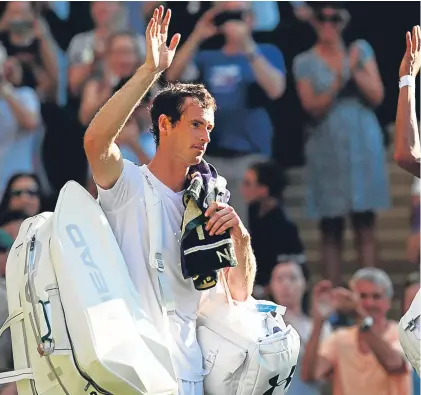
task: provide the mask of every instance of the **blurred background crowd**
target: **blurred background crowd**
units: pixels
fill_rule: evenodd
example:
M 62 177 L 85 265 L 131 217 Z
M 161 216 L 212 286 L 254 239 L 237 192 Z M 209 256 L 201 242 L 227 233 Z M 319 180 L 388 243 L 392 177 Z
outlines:
M 393 137 L 398 91 L 398 68 L 405 49 L 405 33 L 419 22 L 419 2 L 349 2 L 257 1 L 245 2 L 173 1 L 168 4 L 173 13 L 169 35 L 181 33 L 181 42 L 173 63 L 136 110 L 117 140 L 125 158 L 140 164 L 148 163 L 155 153 L 148 108 L 159 86 L 173 81 L 202 82 L 215 97 L 218 108 L 206 159 L 228 180 L 234 206 L 251 233 L 258 266 L 255 297 L 270 298 L 288 308 L 285 320 L 295 326 L 302 338 L 300 365 L 288 394 L 295 395 L 367 393 L 374 395 L 400 395 L 420 392 L 418 379 L 411 369 L 395 371 L 369 342 L 359 341 L 354 332 L 356 306 L 350 302 L 354 293 L 376 322 L 375 328 L 395 351 L 398 347 L 396 322 L 419 288 L 420 210 L 419 184 L 392 163 Z M 23 220 L 40 212 L 53 210 L 59 191 L 68 180 L 75 180 L 97 195 L 83 149 L 83 136 L 88 124 L 110 96 L 124 84 L 143 61 L 145 53 L 144 25 L 159 2 L 19 1 L 0 4 L 0 322 L 8 316 L 4 277 L 7 254 Z M 314 356 L 318 351 L 331 364 L 328 381 L 312 373 Z M 12 368 L 10 340 L 0 337 L 0 371 Z M 339 293 L 334 302 L 326 300 L 325 283 L 318 282 L 326 278 Z M 14 387 L 6 387 L 1 394 L 14 393 Z M 353 387 L 362 381 L 366 392 Z

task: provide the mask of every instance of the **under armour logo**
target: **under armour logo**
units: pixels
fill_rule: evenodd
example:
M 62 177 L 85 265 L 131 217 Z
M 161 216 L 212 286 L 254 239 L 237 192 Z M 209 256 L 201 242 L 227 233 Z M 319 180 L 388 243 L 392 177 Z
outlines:
M 285 390 L 289 387 L 289 386 L 292 380 L 296 368 L 295 364 L 291 369 L 291 370 L 287 378 L 280 380 L 282 381 L 278 381 L 279 379 L 279 374 L 275 376 L 269 380 L 269 384 L 271 387 L 270 389 L 266 391 L 263 395 L 272 395 L 277 387 L 281 387 L 282 385 Z

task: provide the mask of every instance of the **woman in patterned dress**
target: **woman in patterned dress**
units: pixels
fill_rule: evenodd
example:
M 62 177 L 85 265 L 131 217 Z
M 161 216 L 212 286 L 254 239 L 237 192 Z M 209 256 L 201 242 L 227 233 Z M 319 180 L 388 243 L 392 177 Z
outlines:
M 294 58 L 293 70 L 300 101 L 309 118 L 306 128 L 307 136 L 306 149 L 309 215 L 319 220 L 322 243 L 322 258 L 327 267 L 329 278 L 336 286 L 340 281 L 340 268 L 342 256 L 342 245 L 345 217 L 350 216 L 355 236 L 355 241 L 359 262 L 365 266 L 375 266 L 377 260 L 374 226 L 376 210 L 389 208 L 389 194 L 384 151 L 381 129 L 373 109 L 382 102 L 384 91 L 373 50 L 366 40 L 358 40 L 346 47 L 341 34 L 349 19 L 349 14 L 337 3 L 316 2 L 311 21 L 317 35 L 317 43 L 310 49 Z

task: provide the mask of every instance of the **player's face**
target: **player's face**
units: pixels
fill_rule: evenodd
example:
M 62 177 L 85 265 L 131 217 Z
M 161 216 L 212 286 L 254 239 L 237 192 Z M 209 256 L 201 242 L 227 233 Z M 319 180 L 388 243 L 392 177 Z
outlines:
M 203 156 L 210 141 L 210 134 L 214 126 L 214 110 L 207 108 L 203 108 L 194 101 L 194 99 L 188 98 L 185 102 L 182 115 L 179 121 L 175 125 L 171 126 L 171 130 L 168 134 L 168 141 L 176 156 L 188 165 L 194 165 L 200 163 Z
M 368 281 L 360 280 L 354 285 L 353 289 L 359 296 L 361 301 L 361 305 L 368 314 L 374 318 L 372 319 L 380 318 L 384 318 L 389 310 L 391 306 L 390 299 L 386 296 L 385 291 L 380 285 L 374 284 Z

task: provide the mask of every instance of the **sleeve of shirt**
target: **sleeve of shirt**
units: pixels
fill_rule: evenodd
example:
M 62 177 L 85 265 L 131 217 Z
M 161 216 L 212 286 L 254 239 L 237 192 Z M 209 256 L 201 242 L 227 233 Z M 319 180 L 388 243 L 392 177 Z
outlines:
M 311 65 L 307 60 L 307 56 L 304 55 L 306 54 L 301 54 L 297 56 L 296 56 L 293 61 L 293 66 L 292 68 L 294 77 L 296 81 L 301 81 L 299 80 L 307 79 L 311 76 L 312 72 Z
M 104 211 L 110 213 L 117 211 L 124 207 L 131 202 L 134 197 L 139 194 L 143 184 L 141 172 L 139 166 L 129 161 L 124 159 L 124 165 L 123 170 L 119 178 L 113 187 L 106 190 L 97 185 L 98 193 L 98 199 L 101 206 Z
M 78 64 L 82 63 L 82 59 L 83 43 L 80 35 L 77 35 L 73 37 L 73 38 L 70 42 L 68 52 L 68 56 L 69 66 L 77 65 Z
M 272 45 L 262 45 L 261 47 L 260 45 L 260 50 L 264 57 L 270 62 L 272 66 L 276 68 L 280 71 L 285 75 L 286 73 L 286 69 L 284 57 L 282 53 L 276 46 Z
M 361 40 L 357 40 L 354 44 L 358 47 L 359 55 L 359 63 L 362 68 L 369 60 L 375 59 L 375 54 L 373 49 L 369 43 L 365 40 L 359 39 Z
M 25 108 L 31 112 L 36 114 L 40 114 L 40 102 L 38 96 L 35 91 L 31 88 L 27 87 L 21 89 L 19 93 L 20 99 L 25 107 Z
M 324 341 L 323 339 L 319 348 L 319 355 L 324 358 L 330 362 L 332 366 L 335 365 L 338 357 L 337 332 L 333 332 L 326 336 L 325 328 L 322 329 L 322 340 L 324 335 L 325 337 Z

